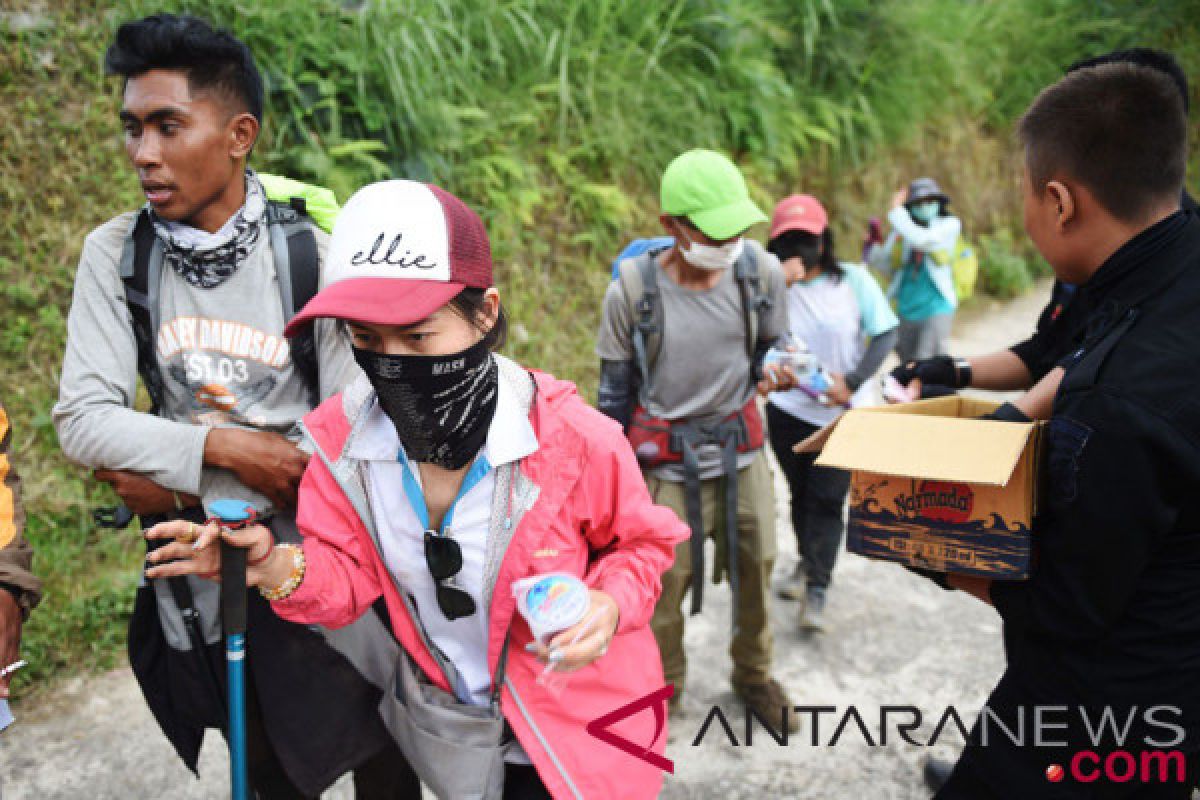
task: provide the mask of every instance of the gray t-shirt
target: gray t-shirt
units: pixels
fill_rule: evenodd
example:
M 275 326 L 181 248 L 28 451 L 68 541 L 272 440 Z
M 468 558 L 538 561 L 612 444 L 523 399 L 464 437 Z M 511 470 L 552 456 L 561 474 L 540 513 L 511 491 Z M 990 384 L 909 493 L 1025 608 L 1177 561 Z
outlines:
M 168 488 L 200 495 L 205 502 L 228 495 L 267 508 L 267 501 L 241 484 L 233 473 L 203 465 L 204 444 L 209 428 L 233 426 L 295 435 L 294 424 L 320 399 L 340 390 L 358 372 L 347 339 L 329 319 L 315 323 L 321 398 L 312 398 L 294 368 L 283 332 L 283 309 L 268 235 L 262 235 L 233 276 L 214 289 L 195 289 L 165 264 L 160 285 L 160 326 L 156 336 L 157 356 L 166 391 L 160 417 L 134 411 L 138 377 L 136 343 L 118 266 L 133 215 L 125 213 L 94 230 L 85 240 L 67 324 L 68 334 L 54 421 L 63 449 L 71 460 L 89 467 L 136 471 Z M 320 231 L 316 232 L 319 255 L 323 260 L 329 237 Z
M 726 270 L 715 287 L 707 291 L 682 288 L 669 277 L 659 263 L 656 267 L 662 308 L 663 330 L 659 357 L 650 367 L 649 412 L 667 420 L 693 420 L 705 424 L 713 424 L 742 408 L 755 392 L 746 345 L 743 300 L 732 269 Z M 636 318 L 618 281 L 611 282 L 606 294 L 595 353 L 603 360 L 626 361 L 635 358 L 630 336 Z M 755 241 L 746 239 L 746 248 L 752 248 L 757 258 L 761 284 L 772 304 L 760 317 L 758 340 L 771 343 L 788 329 L 784 278 L 778 260 Z M 701 477 L 705 479 L 722 475 L 719 448 L 713 446 L 700 451 Z M 683 467 L 673 464 L 655 468 L 654 475 L 667 480 L 683 481 Z M 748 466 L 755 454 L 741 454 L 738 468 Z
M 248 256 L 246 264 L 215 289 L 196 289 L 170 268 L 163 269 L 160 291 L 160 324 L 156 338 L 156 352 L 165 387 L 163 417 L 210 427 L 236 426 L 288 434 L 297 420 L 313 406 L 313 400 L 291 361 L 288 341 L 282 334 L 284 323 L 277 278 L 274 271 L 267 236 L 261 235 Z

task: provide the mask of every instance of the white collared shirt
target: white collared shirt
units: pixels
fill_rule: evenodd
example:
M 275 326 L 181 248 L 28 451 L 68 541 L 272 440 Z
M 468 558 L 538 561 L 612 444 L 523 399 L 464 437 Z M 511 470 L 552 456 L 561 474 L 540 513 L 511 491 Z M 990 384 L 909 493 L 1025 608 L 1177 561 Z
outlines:
M 483 582 L 495 482 L 495 468 L 525 458 L 539 448 L 535 432 L 512 387 L 501 377 L 498 384 L 497 404 L 483 449 L 467 476 L 477 469 L 484 473 L 476 482 L 464 478 L 463 491 L 445 517 L 452 522 L 444 533 L 457 541 L 462 551 L 463 568 L 451 583 L 470 594 L 476 605 L 476 613 L 450 622 L 437 605 L 436 588 L 424 555 L 424 524 L 405 493 L 404 474 L 407 459 L 393 423 L 374 400 L 362 430 L 347 452 L 347 456 L 368 462 L 371 509 L 378 527 L 384 563 L 415 602 L 422 624 L 433 641 L 456 667 L 474 704 L 487 705 L 490 700 L 491 678 L 487 663 L 488 609 L 484 607 Z M 420 483 L 419 470 L 410 464 L 413 477 Z

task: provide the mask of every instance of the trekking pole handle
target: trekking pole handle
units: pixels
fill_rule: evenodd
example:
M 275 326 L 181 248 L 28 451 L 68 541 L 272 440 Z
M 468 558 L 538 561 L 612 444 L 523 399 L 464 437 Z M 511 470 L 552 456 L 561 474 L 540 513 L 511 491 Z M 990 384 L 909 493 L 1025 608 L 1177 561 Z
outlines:
M 226 634 L 244 634 L 246 630 L 246 560 L 246 550 L 223 541 L 220 546 L 222 555 L 221 568 L 222 591 L 220 595 L 222 623 Z
M 226 635 L 244 634 L 246 630 L 246 581 L 247 549 L 230 544 L 222 538 L 220 543 L 221 553 L 221 576 L 222 586 L 220 597 L 222 623 Z M 219 500 L 209 505 L 210 518 L 223 527 L 232 530 L 244 528 L 258 521 L 258 512 L 243 501 Z

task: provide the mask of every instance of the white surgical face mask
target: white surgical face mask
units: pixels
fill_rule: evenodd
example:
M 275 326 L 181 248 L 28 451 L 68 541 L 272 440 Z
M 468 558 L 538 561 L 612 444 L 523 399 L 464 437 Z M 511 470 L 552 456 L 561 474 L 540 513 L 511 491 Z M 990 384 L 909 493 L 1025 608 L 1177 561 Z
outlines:
M 714 271 L 731 268 L 741 256 L 744 248 L 744 240 L 740 238 L 719 246 L 705 245 L 693 242 L 684 235 L 688 246 L 679 248 L 684 260 L 696 268 Z

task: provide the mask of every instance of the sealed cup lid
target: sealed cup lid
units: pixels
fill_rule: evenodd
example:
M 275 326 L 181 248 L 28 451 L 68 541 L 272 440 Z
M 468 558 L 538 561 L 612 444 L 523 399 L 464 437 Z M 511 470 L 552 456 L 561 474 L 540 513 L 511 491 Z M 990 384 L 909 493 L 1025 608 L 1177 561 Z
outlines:
M 535 632 L 550 633 L 565 630 L 582 620 L 590 604 L 590 597 L 587 586 L 582 580 L 565 573 L 552 573 L 538 578 L 526 587 L 519 601 L 520 610 Z

